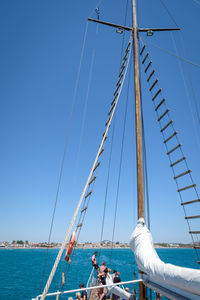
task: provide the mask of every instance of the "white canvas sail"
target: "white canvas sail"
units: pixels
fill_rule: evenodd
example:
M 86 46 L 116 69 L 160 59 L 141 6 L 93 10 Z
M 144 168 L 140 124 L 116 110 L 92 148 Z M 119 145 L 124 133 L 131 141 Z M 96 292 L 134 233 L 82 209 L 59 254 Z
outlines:
M 189 293 L 195 296 L 200 296 L 200 270 L 181 267 L 166 263 L 161 260 L 155 250 L 153 244 L 152 236 L 150 232 L 146 226 L 143 218 L 140 218 L 136 227 L 132 234 L 130 241 L 130 247 L 134 253 L 137 264 L 139 269 L 151 277 L 151 280 L 165 286 L 170 286 Z

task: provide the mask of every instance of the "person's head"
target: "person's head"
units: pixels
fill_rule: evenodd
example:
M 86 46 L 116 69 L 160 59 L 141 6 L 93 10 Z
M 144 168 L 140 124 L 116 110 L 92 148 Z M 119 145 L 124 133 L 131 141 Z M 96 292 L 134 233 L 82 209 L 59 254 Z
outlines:
M 79 299 L 81 298 L 81 296 L 80 292 L 77 292 L 76 294 L 76 298 Z
M 116 275 L 119 276 L 120 276 L 120 272 L 116 272 Z
M 125 289 L 126 292 L 129 292 L 130 290 L 127 286 Z
M 108 270 L 109 274 L 111 271 L 111 269 L 109 267 Z
M 104 272 L 107 273 L 108 273 L 108 268 L 105 268 Z
M 84 284 L 82 282 L 80 285 L 80 288 L 84 288 Z
M 97 251 L 96 252 L 95 250 L 94 255 L 97 256 Z
M 101 264 L 105 266 L 106 266 L 106 262 L 105 261 Z
M 113 273 L 114 274 L 117 272 L 114 268 Z

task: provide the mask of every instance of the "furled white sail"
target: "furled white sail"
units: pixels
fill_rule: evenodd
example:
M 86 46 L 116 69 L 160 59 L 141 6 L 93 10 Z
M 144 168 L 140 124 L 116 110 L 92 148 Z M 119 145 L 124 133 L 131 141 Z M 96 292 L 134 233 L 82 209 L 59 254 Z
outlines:
M 155 282 L 176 288 L 183 291 L 188 292 L 192 295 L 200 296 L 200 270 L 181 267 L 166 263 L 161 261 L 154 248 L 153 243 L 152 236 L 150 232 L 146 226 L 143 218 L 140 218 L 136 227 L 132 234 L 130 241 L 130 246 L 134 253 L 137 264 L 140 270 L 147 274 L 151 279 Z

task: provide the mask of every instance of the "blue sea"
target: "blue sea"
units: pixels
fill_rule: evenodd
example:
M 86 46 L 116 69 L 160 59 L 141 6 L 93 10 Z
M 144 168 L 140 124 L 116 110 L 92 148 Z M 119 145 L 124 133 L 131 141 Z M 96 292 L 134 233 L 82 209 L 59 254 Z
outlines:
M 43 288 L 58 252 L 58 249 L 49 249 L 47 254 L 47 249 L 0 249 L 0 300 L 8 300 L 31 299 L 37 296 L 40 292 L 41 287 Z M 120 276 L 122 281 L 133 280 L 134 276 L 137 280 L 137 269 L 133 253 L 130 249 L 103 249 L 100 253 L 100 263 L 105 260 L 109 268 L 114 269 L 121 272 Z M 71 264 L 66 277 L 66 282 L 64 290 L 79 288 L 79 284 L 83 282 L 86 285 L 89 276 L 92 268 L 90 259 L 94 252 L 94 249 L 76 249 L 73 254 Z M 181 266 L 198 268 L 196 256 L 193 249 L 156 249 L 161 259 L 167 263 L 172 263 Z M 61 276 L 62 272 L 67 270 L 67 265 L 63 257 L 61 263 L 57 271 L 49 291 L 57 291 L 61 281 Z M 69 296 L 75 296 L 73 295 L 66 295 L 59 298 L 62 299 L 68 299 Z M 49 297 L 46 299 L 55 299 L 55 297 Z M 45 272 L 43 267 L 46 260 Z M 154 294 L 152 299 L 155 299 Z

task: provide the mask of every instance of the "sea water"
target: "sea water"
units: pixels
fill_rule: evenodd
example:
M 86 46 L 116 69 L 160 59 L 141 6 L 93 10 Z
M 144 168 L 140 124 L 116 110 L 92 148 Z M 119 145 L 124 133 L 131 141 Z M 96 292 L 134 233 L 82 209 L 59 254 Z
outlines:
M 45 284 L 56 257 L 58 253 L 58 249 L 49 249 L 48 251 L 45 249 L 0 249 L 0 300 L 10 300 L 31 299 L 37 296 L 44 287 Z M 62 272 L 67 273 L 64 290 L 79 288 L 79 284 L 83 282 L 86 286 L 92 268 L 91 263 L 91 257 L 94 253 L 94 249 L 76 249 L 73 254 L 72 258 L 72 262 L 68 270 L 69 264 L 65 262 L 64 257 L 62 257 L 61 262 L 54 278 L 49 292 L 57 291 L 61 283 L 61 276 Z M 100 263 L 106 260 L 107 266 L 120 272 L 120 277 L 122 281 L 128 281 L 137 278 L 137 268 L 132 250 L 128 249 L 103 249 L 100 251 Z M 198 268 L 196 256 L 193 249 L 157 249 L 158 254 L 163 261 L 167 263 L 172 263 L 180 266 Z M 67 299 L 71 296 L 75 299 L 74 295 L 70 295 L 66 295 L 59 298 L 62 299 Z M 55 296 L 47 298 L 48 299 L 55 299 Z M 131 284 L 130 289 L 131 290 L 135 287 Z M 153 299 L 156 299 L 153 294 Z

